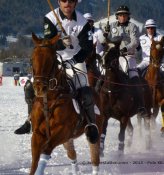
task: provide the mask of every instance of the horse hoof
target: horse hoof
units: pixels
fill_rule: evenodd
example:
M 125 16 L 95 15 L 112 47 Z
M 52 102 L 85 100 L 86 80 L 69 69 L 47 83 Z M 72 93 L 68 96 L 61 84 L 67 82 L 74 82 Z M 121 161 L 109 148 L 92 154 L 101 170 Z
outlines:
M 85 128 L 85 133 L 88 141 L 92 144 L 94 144 L 98 141 L 99 137 L 99 132 L 97 126 L 93 124 L 94 125 L 87 125 Z

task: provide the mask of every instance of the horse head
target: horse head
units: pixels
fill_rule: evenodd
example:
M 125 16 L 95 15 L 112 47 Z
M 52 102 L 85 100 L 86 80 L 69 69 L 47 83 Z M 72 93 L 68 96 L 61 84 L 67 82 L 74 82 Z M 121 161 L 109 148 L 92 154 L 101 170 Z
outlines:
M 117 40 L 117 41 L 116 41 L 113 40 L 109 42 L 106 46 L 103 58 L 102 57 L 103 61 L 103 65 L 105 69 L 117 69 L 119 68 L 119 64 L 120 50 L 120 44 L 121 42 Z
M 53 39 L 48 39 L 38 38 L 33 32 L 32 37 L 32 39 L 35 47 L 34 48 L 32 54 L 32 63 L 34 80 L 33 85 L 35 93 L 36 96 L 41 97 L 45 96 L 49 87 L 49 82 L 55 72 L 55 68 L 57 71 L 58 67 L 58 62 L 57 58 L 56 51 L 55 43 L 58 41 L 59 37 L 58 35 L 52 38 Z
M 152 40 L 152 42 L 150 50 L 150 63 L 155 66 L 158 67 L 159 67 L 160 64 L 162 60 L 164 53 L 164 37 L 162 37 L 160 41 L 156 41 Z

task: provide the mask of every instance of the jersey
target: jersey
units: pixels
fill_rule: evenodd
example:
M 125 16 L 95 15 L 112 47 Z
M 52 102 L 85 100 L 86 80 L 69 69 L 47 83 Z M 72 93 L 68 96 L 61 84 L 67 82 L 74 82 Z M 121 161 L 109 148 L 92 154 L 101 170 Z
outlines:
M 137 67 L 142 70 L 146 68 L 149 64 L 150 60 L 150 51 L 152 40 L 151 42 L 151 37 L 146 34 L 145 34 L 141 36 L 140 35 L 139 41 L 140 39 L 140 43 L 142 55 L 142 60 L 138 65 Z M 163 36 L 164 35 L 158 34 L 160 33 L 156 33 L 153 37 L 154 40 L 156 41 L 160 41 Z M 161 65 L 161 69 L 163 72 L 164 57 L 163 57 Z
M 63 61 L 68 60 L 72 58 L 74 58 L 77 63 L 82 63 L 86 59 L 87 55 L 91 53 L 93 46 L 93 33 L 92 33 L 90 25 L 80 12 L 76 11 L 74 11 L 72 20 L 70 20 L 64 15 L 60 9 L 61 8 L 57 8 L 56 10 L 55 8 L 55 12 L 59 18 L 60 21 L 68 36 L 69 35 L 70 36 L 72 41 L 73 49 L 64 46 L 61 39 L 58 41 L 57 46 L 57 52 L 62 56 L 63 60 Z M 51 38 L 59 33 L 61 33 L 62 37 L 64 37 L 64 35 L 61 30 L 55 17 L 53 11 L 52 11 L 47 14 L 46 15 L 44 19 L 44 37 L 47 38 Z
M 139 43 L 139 31 L 137 26 L 129 21 L 127 21 L 124 25 L 120 24 L 117 20 L 116 22 L 111 23 L 110 28 L 110 36 L 109 34 L 110 39 L 114 38 L 115 37 L 120 37 L 122 41 L 120 46 L 120 50 L 121 49 L 125 47 L 127 48 L 128 55 L 134 55 L 137 47 L 138 47 Z
M 139 41 L 140 39 L 140 44 L 142 52 L 142 60 L 149 62 L 150 60 L 150 50 L 151 44 L 152 42 L 150 37 L 146 34 L 145 34 L 141 36 L 140 35 Z M 156 33 L 154 37 L 152 38 L 156 41 L 160 41 L 163 36 L 157 33 Z

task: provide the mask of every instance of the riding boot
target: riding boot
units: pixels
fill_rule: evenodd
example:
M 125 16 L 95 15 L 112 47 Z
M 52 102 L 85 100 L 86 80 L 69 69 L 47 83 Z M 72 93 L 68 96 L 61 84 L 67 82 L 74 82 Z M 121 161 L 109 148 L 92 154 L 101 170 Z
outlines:
M 94 104 L 93 100 L 92 91 L 90 87 L 86 86 L 87 87 L 83 87 L 79 89 L 79 98 L 81 102 L 81 105 L 84 111 L 84 114 L 86 118 L 88 124 L 85 127 L 85 133 L 89 142 L 93 144 L 97 142 L 99 137 L 99 133 L 98 128 L 96 124 L 96 118 L 94 110 Z
M 98 94 L 99 93 L 102 85 L 103 84 L 103 80 L 102 79 L 98 79 L 96 83 L 95 90 Z
M 31 123 L 29 117 L 28 118 L 22 126 L 14 131 L 14 133 L 19 135 L 24 134 L 29 134 L 31 130 Z M 30 115 L 32 107 L 33 106 L 28 104 L 28 114 Z
M 139 79 L 140 78 L 136 76 L 132 78 L 131 81 L 132 85 L 134 85 L 133 90 L 134 94 L 134 98 L 138 105 L 138 109 L 137 111 L 138 115 L 143 116 L 143 117 L 147 115 L 147 112 L 145 106 L 144 98 L 142 90 L 142 87 L 139 85 L 141 84 Z
M 24 87 L 25 96 L 25 100 L 28 105 L 28 118 L 25 122 L 21 127 L 14 131 L 15 134 L 24 134 L 28 133 L 26 134 L 30 133 L 31 129 L 30 116 L 30 114 L 32 110 L 33 100 L 35 96 L 33 86 L 30 80 L 27 80 L 27 81 Z

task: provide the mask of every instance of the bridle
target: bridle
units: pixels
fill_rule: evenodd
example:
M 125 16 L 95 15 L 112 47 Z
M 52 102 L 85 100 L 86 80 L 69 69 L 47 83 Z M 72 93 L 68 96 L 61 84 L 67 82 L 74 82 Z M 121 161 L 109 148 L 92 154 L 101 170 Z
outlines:
M 39 83 L 43 85 L 43 86 L 47 88 L 47 86 L 50 90 L 54 90 L 56 88 L 57 84 L 58 83 L 56 77 L 55 79 L 55 74 L 58 74 L 58 72 L 55 73 L 55 67 L 56 69 L 55 63 L 56 65 L 61 64 L 56 58 L 51 58 L 53 59 L 53 63 L 51 67 L 51 70 L 49 72 L 49 76 L 33 75 L 34 81 L 34 82 L 39 84 Z M 40 48 L 44 48 L 55 49 L 54 45 L 46 44 L 40 44 L 38 45 L 37 45 L 33 48 L 35 49 Z M 35 73 L 34 71 L 34 67 L 33 70 L 33 74 Z M 60 54 L 59 56 L 61 57 Z

